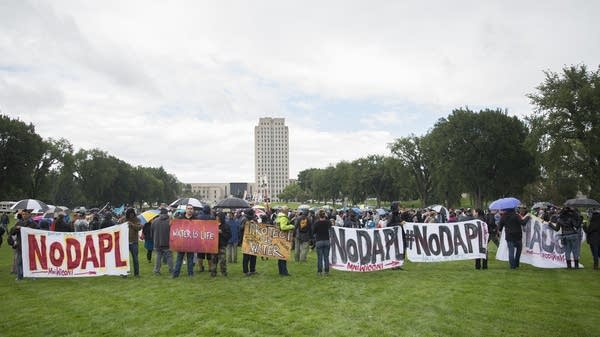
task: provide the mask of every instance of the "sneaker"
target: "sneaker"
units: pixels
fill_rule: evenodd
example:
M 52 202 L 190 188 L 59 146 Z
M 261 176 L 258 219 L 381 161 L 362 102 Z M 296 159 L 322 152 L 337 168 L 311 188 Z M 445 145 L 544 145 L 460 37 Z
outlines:
M 318 276 L 322 276 L 322 272 L 318 272 L 317 274 Z
M 156 271 L 155 270 L 154 275 L 158 276 L 162 276 L 161 275 L 160 271 Z
M 228 276 L 227 272 L 222 272 L 222 274 L 221 272 L 222 276 L 226 277 L 227 276 Z
M 253 274 L 251 272 L 247 272 L 245 275 L 248 277 L 252 276 Z

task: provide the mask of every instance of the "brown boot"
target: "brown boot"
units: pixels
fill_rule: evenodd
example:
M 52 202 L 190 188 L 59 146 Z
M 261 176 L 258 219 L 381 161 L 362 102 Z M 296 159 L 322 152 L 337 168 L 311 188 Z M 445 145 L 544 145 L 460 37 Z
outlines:
M 574 268 L 577 269 L 579 268 L 579 261 L 580 260 L 576 259 L 574 261 Z

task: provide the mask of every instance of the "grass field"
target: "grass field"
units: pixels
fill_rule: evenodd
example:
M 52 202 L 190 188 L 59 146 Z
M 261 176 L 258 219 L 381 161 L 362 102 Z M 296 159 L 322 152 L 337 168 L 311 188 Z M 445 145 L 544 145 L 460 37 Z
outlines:
M 0 249 L 0 291 L 3 295 L 0 336 L 367 336 L 600 336 L 600 272 L 591 270 L 591 259 L 588 246 L 584 245 L 582 261 L 587 267 L 582 270 L 546 270 L 524 265 L 518 270 L 509 270 L 508 263 L 491 259 L 488 271 L 474 270 L 473 261 L 421 264 L 407 262 L 403 271 L 387 271 L 368 273 L 332 272 L 329 277 L 317 277 L 316 272 L 316 254 L 311 252 L 307 263 L 287 262 L 292 277 L 278 277 L 276 260 L 262 261 L 258 259 L 256 276 L 246 278 L 241 271 L 241 263 L 228 265 L 229 277 L 210 278 L 208 272 L 198 273 L 192 278 L 183 276 L 178 279 L 152 275 L 151 264 L 146 262 L 144 248 L 140 252 L 141 278 L 104 277 L 71 279 L 26 279 L 18 282 L 11 273 L 12 249 L 4 243 Z

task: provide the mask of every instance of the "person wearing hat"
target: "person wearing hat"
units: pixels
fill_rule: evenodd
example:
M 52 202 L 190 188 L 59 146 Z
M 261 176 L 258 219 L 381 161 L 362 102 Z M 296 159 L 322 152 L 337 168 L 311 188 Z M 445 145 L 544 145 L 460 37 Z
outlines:
M 80 211 L 74 214 L 77 216 L 73 222 L 73 227 L 75 232 L 79 232 L 88 231 L 89 229 L 89 223 L 85 218 L 85 213 L 84 211 Z
M 280 211 L 277 215 L 276 223 L 281 231 L 285 232 L 287 231 L 294 230 L 295 226 L 290 222 L 288 214 L 289 210 L 287 206 L 283 206 Z M 279 276 L 291 276 L 287 269 L 287 260 L 283 259 L 279 259 L 278 262 Z
M 9 235 L 13 237 L 13 242 L 12 246 L 14 251 L 15 256 L 14 260 L 16 267 L 17 280 L 23 280 L 23 265 L 22 258 L 21 235 L 20 227 L 38 228 L 37 224 L 33 220 L 31 217 L 31 210 L 22 210 L 20 214 L 21 216 L 18 222 L 10 229 Z
M 256 269 L 256 262 L 257 260 L 256 255 L 254 255 L 243 253 L 242 262 L 243 273 L 247 276 L 251 276 L 257 274 Z M 254 209 L 251 208 L 245 211 L 245 219 L 242 220 L 240 227 L 239 244 L 241 245 L 243 240 L 246 223 L 256 222 L 256 217 Z
M 161 205 L 159 216 L 152 221 L 151 226 L 152 235 L 154 242 L 154 250 L 156 253 L 156 259 L 153 271 L 155 275 L 161 275 L 160 271 L 161 269 L 163 259 L 166 259 L 170 274 L 173 274 L 173 260 L 169 245 L 170 225 L 170 218 L 166 206 Z

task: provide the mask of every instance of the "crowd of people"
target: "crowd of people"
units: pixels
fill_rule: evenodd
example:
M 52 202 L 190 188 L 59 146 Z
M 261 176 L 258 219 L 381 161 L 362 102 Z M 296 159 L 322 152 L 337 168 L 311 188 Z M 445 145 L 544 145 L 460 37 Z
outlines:
M 23 270 L 20 243 L 20 227 L 28 227 L 60 232 L 75 232 L 96 230 L 127 222 L 129 227 L 129 243 L 134 277 L 139 277 L 139 232 L 146 248 L 146 258 L 149 264 L 155 251 L 153 274 L 161 275 L 162 264 L 167 264 L 169 273 L 174 279 L 180 276 L 182 265 L 186 264 L 187 276 L 194 276 L 194 266 L 198 265 L 198 272 L 205 271 L 204 263 L 206 259 L 210 276 L 216 277 L 218 268 L 222 276 L 228 276 L 227 263 L 237 264 L 239 247 L 242 243 L 245 221 L 251 221 L 276 226 L 282 231 L 293 231 L 294 261 L 302 263 L 307 261 L 307 254 L 314 249 L 317 254 L 317 275 L 329 275 L 330 227 L 335 226 L 351 228 L 378 228 L 402 225 L 407 222 L 425 223 L 458 222 L 478 219 L 485 222 L 488 226 L 489 240 L 499 246 L 499 234 L 504 230 L 509 254 L 509 268 L 514 269 L 519 268 L 522 245 L 522 233 L 531 213 L 542 219 L 554 230 L 561 231 L 560 238 L 565 250 L 567 268 L 579 268 L 581 235 L 585 230 L 594 262 L 594 269 L 598 269 L 600 253 L 600 211 L 590 211 L 588 224 L 584 227 L 583 218 L 576 209 L 569 207 L 562 208 L 548 207 L 529 210 L 525 208 L 507 209 L 487 212 L 481 209 L 452 209 L 439 212 L 433 209 L 407 209 L 394 202 L 389 212 L 349 209 L 344 210 L 303 208 L 292 211 L 286 206 L 273 209 L 268 207 L 258 215 L 253 208 L 227 212 L 214 210 L 207 206 L 199 209 L 187 204 L 183 212 L 174 212 L 165 203 L 161 205 L 155 217 L 143 224 L 134 208 L 128 208 L 120 218 L 109 209 L 98 213 L 88 214 L 84 211 L 73 212 L 71 216 L 59 212 L 51 223 L 34 222 L 29 209 L 19 212 L 17 224 L 8 230 L 8 217 L 4 213 L 0 218 L 0 235 L 8 231 L 8 242 L 14 250 L 13 272 L 19 280 L 23 278 Z M 218 220 L 218 254 L 179 252 L 172 252 L 169 246 L 170 224 L 173 218 L 188 220 Z M 247 276 L 256 275 L 256 255 L 242 254 L 242 272 Z M 280 276 L 290 276 L 285 259 L 278 261 L 278 271 Z M 475 269 L 488 269 L 487 258 L 475 260 Z

